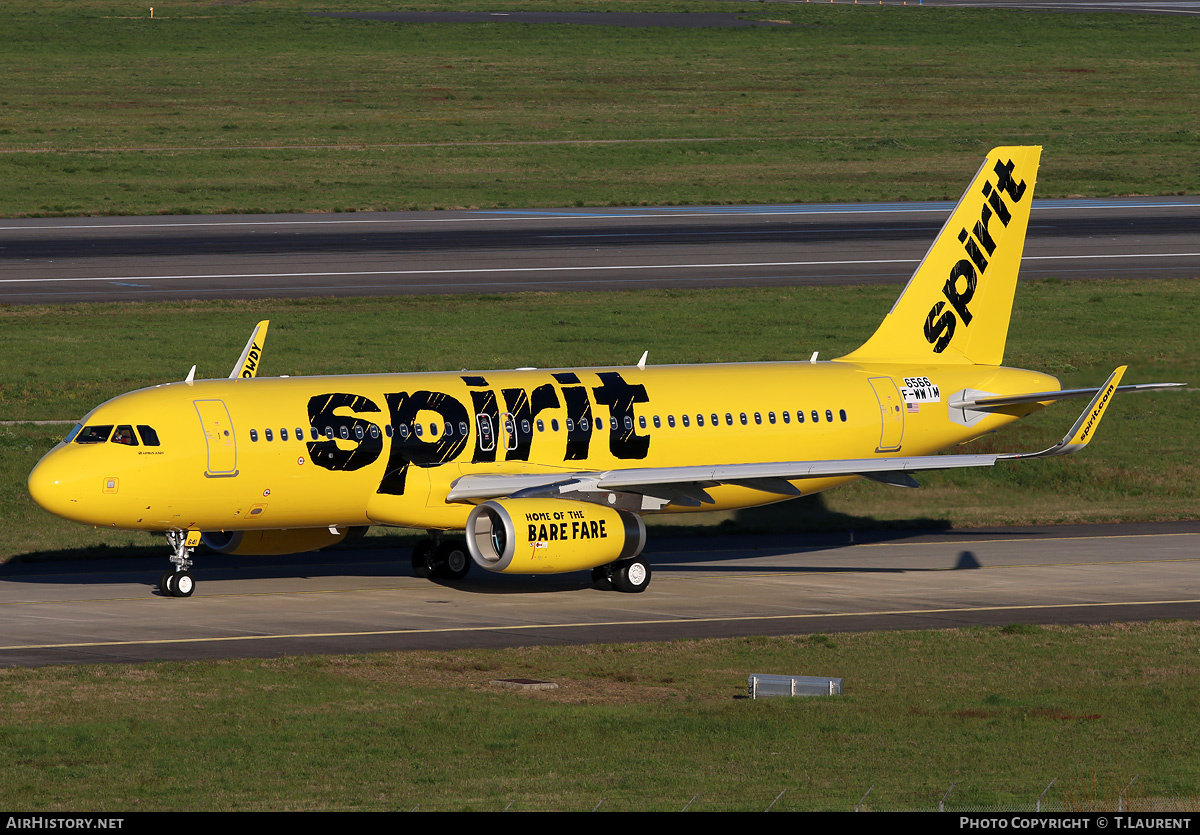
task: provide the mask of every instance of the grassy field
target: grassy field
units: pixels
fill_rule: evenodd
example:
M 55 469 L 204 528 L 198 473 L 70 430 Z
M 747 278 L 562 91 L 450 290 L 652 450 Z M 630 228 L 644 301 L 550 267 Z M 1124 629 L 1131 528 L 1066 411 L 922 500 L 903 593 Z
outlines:
M 226 376 L 253 324 L 262 317 L 273 320 L 262 373 L 291 375 L 539 366 L 630 364 L 648 347 L 652 363 L 720 362 L 807 358 L 814 349 L 829 358 L 846 352 L 865 340 L 894 300 L 897 288 L 868 286 L 475 296 L 0 307 L 6 361 L 0 368 L 0 421 L 77 420 L 98 403 L 123 392 L 183 377 L 194 362 L 200 376 Z M 795 502 L 739 513 L 660 517 L 669 524 L 737 526 L 741 529 L 863 528 L 879 525 L 959 526 L 1194 518 L 1200 499 L 1200 465 L 1196 464 L 1196 387 L 1188 391 L 1128 396 L 1116 400 L 1094 445 L 1078 456 L 995 468 L 927 474 L 915 492 L 867 482 Z M 1200 316 L 1200 283 L 1192 281 L 1119 281 L 1063 282 L 1044 279 L 1019 286 L 1005 362 L 1056 374 L 1069 386 L 1099 384 L 1117 364 L 1129 363 L 1129 381 L 1200 381 L 1200 357 L 1195 350 L 1195 323 Z M 72 549 L 162 547 L 156 536 L 90 530 L 49 516 L 31 503 L 24 480 L 38 458 L 70 427 L 21 424 L 0 426 L 0 559 Z M 1059 439 L 1077 413 L 1076 404 L 1064 403 L 970 446 L 976 451 L 1037 450 Z M 499 318 L 507 324 L 501 335 L 490 324 Z
M 1117 794 L 1137 775 L 1125 809 L 1147 809 L 1155 798 L 1174 799 L 1193 811 L 1200 807 L 1196 678 L 1200 673 L 1200 628 L 1192 622 L 1087 627 L 1011 627 L 489 651 L 423 652 L 239 661 L 0 670 L 0 806 L 10 810 L 505 810 L 682 810 L 762 811 L 783 791 L 773 810 L 851 810 L 873 785 L 864 809 L 934 809 L 952 783 L 948 809 L 1025 808 L 1057 777 L 1044 801 L 1059 809 L 1114 808 Z M 844 677 L 846 695 L 831 698 L 744 700 L 747 675 L 764 671 Z M 553 680 L 558 690 L 523 693 L 489 683 L 511 677 Z
M 790 22 L 785 26 L 745 29 L 681 29 L 505 24 L 401 24 L 307 17 L 329 4 L 288 0 L 247 4 L 184 0 L 159 7 L 151 21 L 144 6 L 99 0 L 12 0 L 0 6 L 0 183 L 0 215 L 237 212 L 561 205 L 654 204 L 952 198 L 962 189 L 951 162 L 980 156 L 997 143 L 1045 144 L 1040 197 L 1200 192 L 1200 21 L 1177 17 L 807 4 L 596 2 L 586 10 L 716 10 Z M 563 3 L 393 3 L 365 0 L 354 9 L 584 9 Z

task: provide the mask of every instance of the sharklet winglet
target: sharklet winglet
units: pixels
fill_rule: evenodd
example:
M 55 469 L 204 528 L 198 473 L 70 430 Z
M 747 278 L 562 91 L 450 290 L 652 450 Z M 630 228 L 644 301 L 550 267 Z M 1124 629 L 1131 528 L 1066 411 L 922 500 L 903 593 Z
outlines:
M 256 376 L 269 323 L 269 320 L 263 320 L 256 325 L 237 363 L 229 375 L 230 380 L 239 378 L 250 379 Z

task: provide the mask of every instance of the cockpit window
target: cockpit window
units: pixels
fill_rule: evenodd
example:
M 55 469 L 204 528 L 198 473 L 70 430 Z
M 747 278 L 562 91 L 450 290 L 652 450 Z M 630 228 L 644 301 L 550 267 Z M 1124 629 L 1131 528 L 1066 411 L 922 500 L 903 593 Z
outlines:
M 132 446 L 138 446 L 138 441 L 131 425 L 119 425 L 110 440 L 114 443 Z
M 76 437 L 83 428 L 82 424 L 76 424 L 69 433 L 64 440 L 64 443 L 71 443 Z
M 82 444 L 102 443 L 108 440 L 109 435 L 112 433 L 113 425 L 91 425 L 83 428 L 75 438 L 75 442 Z
M 145 446 L 159 446 L 160 444 L 156 431 L 151 427 L 147 425 L 137 425 L 137 429 Z

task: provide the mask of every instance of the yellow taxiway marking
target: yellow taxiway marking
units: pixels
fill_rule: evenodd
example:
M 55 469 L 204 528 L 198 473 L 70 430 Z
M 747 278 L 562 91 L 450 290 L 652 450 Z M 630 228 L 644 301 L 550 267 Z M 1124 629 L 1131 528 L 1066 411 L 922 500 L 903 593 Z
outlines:
M 374 630 L 349 632 L 297 633 L 273 635 L 255 635 L 122 641 L 110 641 L 0 646 L 0 651 L 35 649 L 64 649 L 119 646 L 135 646 L 290 639 L 306 639 L 400 635 L 423 635 L 481 632 L 510 632 L 545 629 L 585 628 L 648 625 L 782 621 L 873 616 L 948 614 L 996 611 L 1026 611 L 1030 610 L 1095 608 L 1130 606 L 1198 604 L 1200 599 L 1044 604 L 843 612 L 715 617 L 683 618 L 589 622 L 569 622 L 513 625 L 494 625 L 416 629 Z

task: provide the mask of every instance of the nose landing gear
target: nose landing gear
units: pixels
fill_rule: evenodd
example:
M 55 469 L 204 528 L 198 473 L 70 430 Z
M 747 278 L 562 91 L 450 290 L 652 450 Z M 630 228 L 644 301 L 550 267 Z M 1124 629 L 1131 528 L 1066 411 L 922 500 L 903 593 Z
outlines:
M 195 589 L 195 581 L 190 571 L 192 564 L 191 555 L 200 541 L 201 531 L 167 531 L 166 536 L 169 544 L 174 551 L 169 560 L 174 566 L 161 575 L 158 585 L 160 591 L 164 596 L 177 597 L 190 597 Z

